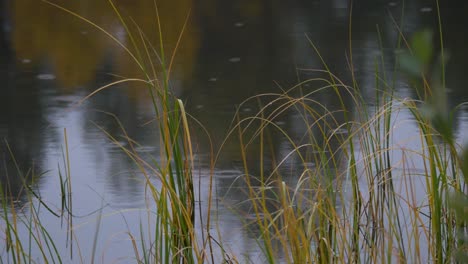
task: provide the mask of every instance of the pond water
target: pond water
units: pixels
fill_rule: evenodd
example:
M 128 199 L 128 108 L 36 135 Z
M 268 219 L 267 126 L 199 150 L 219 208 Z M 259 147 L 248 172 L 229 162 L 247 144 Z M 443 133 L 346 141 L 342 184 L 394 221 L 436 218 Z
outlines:
M 19 208 L 28 208 L 20 175 L 27 175 L 33 189 L 54 209 L 60 208 L 60 191 L 59 172 L 64 172 L 65 128 L 67 137 L 73 193 L 74 234 L 76 238 L 73 255 L 73 262 L 86 262 L 91 259 L 94 237 L 98 219 L 102 215 L 95 260 L 104 263 L 129 263 L 135 256 L 127 233 L 140 234 L 140 221 L 148 221 L 145 210 L 147 201 L 143 178 L 135 164 L 105 134 L 110 133 L 125 146 L 124 132 L 114 117 L 120 121 L 129 137 L 138 142 L 137 150 L 141 155 L 158 157 L 160 152 L 158 132 L 153 123 L 154 113 L 147 91 L 135 83 L 124 83 L 105 90 L 79 104 L 80 100 L 98 88 L 123 77 L 138 78 L 142 76 L 137 66 L 123 49 L 102 32 L 84 21 L 45 2 L 25 0 L 1 0 L 0 5 L 0 146 L 0 180 L 3 186 L 7 185 Z M 263 93 L 280 93 L 301 81 L 317 76 L 306 69 L 322 69 L 323 65 L 310 43 L 314 42 L 332 72 L 346 83 L 352 81 L 349 66 L 349 32 L 350 9 L 346 0 L 322 1 L 277 1 L 243 0 L 230 2 L 211 0 L 158 0 L 166 61 L 177 47 L 171 75 L 171 90 L 184 101 L 187 111 L 207 128 L 216 152 L 226 136 L 238 107 L 242 115 L 254 114 L 259 109 L 255 99 L 241 105 L 248 97 Z M 403 33 L 408 36 L 425 28 L 438 32 L 435 1 L 407 1 L 402 17 L 402 1 L 355 1 L 352 13 L 352 56 L 354 72 L 365 100 L 372 103 L 375 96 L 375 70 L 382 54 L 385 59 L 385 71 L 391 74 L 394 66 L 399 21 L 404 20 Z M 221 237 L 229 237 L 224 246 L 239 256 L 244 256 L 256 263 L 261 262 L 255 231 L 246 231 L 239 216 L 228 207 L 246 199 L 244 188 L 236 179 L 243 173 L 238 141 L 227 140 L 215 165 L 214 184 L 218 196 L 215 209 Z M 450 107 L 468 100 L 466 65 L 468 60 L 466 3 L 459 1 L 458 6 L 441 6 L 445 47 L 451 55 L 447 67 L 447 83 Z M 131 45 L 132 40 L 107 1 L 61 1 L 56 2 L 105 29 L 124 45 Z M 145 37 L 159 47 L 153 1 L 115 0 L 118 6 L 133 29 L 136 23 L 145 36 L 135 34 L 136 42 Z M 201 183 L 200 200 L 202 211 L 206 211 L 206 189 L 211 167 L 210 142 L 199 127 L 194 125 L 194 139 L 196 151 L 196 181 Z M 401 144 L 412 143 L 412 135 L 417 135 L 416 126 L 407 112 L 401 111 L 396 117 L 398 125 L 393 138 Z M 44 221 L 65 257 L 71 254 L 66 235 L 66 228 L 52 215 Z M 296 139 L 300 139 L 306 129 L 299 115 L 286 113 L 274 121 Z M 468 123 L 468 108 L 462 108 L 455 116 L 455 130 L 462 142 Z M 402 98 L 415 98 L 416 94 L 402 76 L 396 78 L 396 95 Z M 279 159 L 291 150 L 288 143 L 281 135 L 273 134 L 274 151 Z M 339 109 L 339 102 L 331 89 L 316 98 L 330 109 Z M 322 86 L 309 82 L 302 87 L 304 91 L 317 89 Z M 250 159 L 249 164 L 255 173 L 259 159 Z M 293 171 L 300 164 L 292 162 L 284 170 Z M 188 21 L 178 47 L 179 35 L 189 14 Z M 5 248 L 0 242 L 0 254 L 5 255 Z M 344 101 L 352 107 L 350 97 Z

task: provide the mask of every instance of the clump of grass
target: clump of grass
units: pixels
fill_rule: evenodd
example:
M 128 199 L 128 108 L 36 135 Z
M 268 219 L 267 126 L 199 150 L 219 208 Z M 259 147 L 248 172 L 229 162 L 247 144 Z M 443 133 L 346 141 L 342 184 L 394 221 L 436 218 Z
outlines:
M 450 262 L 461 245 L 457 238 L 457 229 L 465 225 L 450 210 L 450 200 L 447 195 L 455 192 L 462 193 L 461 163 L 456 152 L 449 152 L 453 147 L 438 143 L 437 138 L 442 136 L 422 114 L 419 100 L 399 99 L 388 92 L 379 92 L 380 103 L 373 107 L 366 106 L 353 89 L 344 85 L 337 80 L 322 80 L 329 85 L 304 95 L 294 96 L 294 90 L 300 89 L 299 85 L 265 104 L 255 116 L 240 118 L 232 132 L 238 134 L 244 166 L 244 179 L 255 220 L 253 224 L 259 228 L 261 245 L 268 263 L 276 263 L 278 259 L 284 259 L 284 263 L 413 262 Z M 420 135 L 412 140 L 420 140 L 420 150 L 409 149 L 392 144 L 392 136 L 398 124 L 393 117 L 403 110 L 415 115 Z M 352 98 L 350 107 L 358 110 L 354 120 L 337 120 L 347 109 L 328 109 L 315 99 L 324 89 L 333 89 Z M 306 130 L 301 138 L 295 138 L 287 131 L 275 123 L 279 114 L 287 111 L 296 115 L 304 122 Z M 289 145 L 289 152 L 280 157 L 273 151 L 265 151 L 273 148 L 268 140 L 268 133 L 279 133 Z M 262 157 L 267 154 L 271 155 L 270 164 L 260 157 L 260 171 L 251 170 L 253 156 Z M 282 168 L 288 163 L 298 167 L 291 176 Z M 424 188 L 425 198 L 416 197 L 419 188 Z M 257 96 L 255 100 L 270 98 L 270 94 Z M 418 172 L 414 170 L 414 163 L 423 165 Z M 291 182 L 290 177 L 300 177 L 296 182 Z M 402 160 L 394 160 L 394 156 L 399 156 Z
M 63 177 L 60 170 L 61 203 L 61 208 L 55 209 L 47 203 L 42 200 L 40 195 L 34 189 L 31 180 L 41 177 L 43 175 L 37 175 L 33 169 L 24 173 L 17 162 L 13 151 L 7 141 L 6 147 L 16 172 L 1 171 L 5 174 L 7 182 L 5 187 L 0 181 L 0 203 L 1 207 L 0 224 L 0 231 L 2 239 L 4 243 L 0 250 L 1 259 L 10 263 L 33 263 L 36 261 L 41 261 L 45 263 L 63 263 L 64 259 L 59 251 L 57 242 L 50 234 L 42 221 L 44 213 L 51 214 L 62 221 L 66 221 L 67 235 L 67 246 L 70 250 L 70 257 L 73 257 L 73 216 L 72 212 L 70 162 L 68 154 L 68 146 L 66 130 L 64 130 L 65 140 L 64 161 L 65 163 L 64 168 L 66 172 Z M 9 184 L 9 179 L 19 178 L 21 181 L 21 187 L 18 194 L 14 195 Z M 34 252 L 40 253 L 36 256 Z
M 171 93 L 170 76 L 175 56 L 189 16 L 180 30 L 180 35 L 172 54 L 167 56 L 163 41 L 162 26 L 160 22 L 157 1 L 152 2 L 155 13 L 156 27 L 158 31 L 160 43 L 151 43 L 145 34 L 133 20 L 126 20 L 122 15 L 118 7 L 112 0 L 108 1 L 110 6 L 122 24 L 130 41 L 128 47 L 110 33 L 98 25 L 74 12 L 49 1 L 43 1 L 76 17 L 89 24 L 102 32 L 110 38 L 130 56 L 140 70 L 144 78 L 127 78 L 116 81 L 97 89 L 81 101 L 88 100 L 96 94 L 119 83 L 144 84 L 152 101 L 155 115 L 154 119 L 158 125 L 161 151 L 160 156 L 149 161 L 142 158 L 135 149 L 135 142 L 127 136 L 128 148 L 124 147 L 111 135 L 104 130 L 111 140 L 120 146 L 125 153 L 133 160 L 145 178 L 147 194 L 152 198 L 153 205 L 148 207 L 148 214 L 152 215 L 150 207 L 155 206 L 154 218 L 155 222 L 146 228 L 141 227 L 141 239 L 135 239 L 134 234 L 129 234 L 137 261 L 143 263 L 202 263 L 213 255 L 207 252 L 207 247 L 212 247 L 211 236 L 203 231 L 201 240 L 197 236 L 195 225 L 195 203 L 193 174 L 193 154 L 191 138 L 187 114 L 183 103 Z M 208 218 L 205 226 L 200 227 L 209 231 L 210 222 Z M 144 234 L 144 229 L 153 230 L 153 233 Z
M 415 35 L 410 43 L 401 37 L 409 51 L 400 57 L 402 69 L 409 71 L 414 83 L 420 83 L 420 99 L 397 98 L 394 92 L 395 82 L 382 71 L 384 58 L 377 58 L 375 70 L 376 102 L 371 106 L 361 98 L 354 75 L 351 87 L 346 85 L 330 72 L 324 61 L 324 70 L 319 70 L 325 77 L 304 81 L 313 83 L 319 88 L 305 93 L 301 83 L 281 94 L 265 94 L 249 99 L 261 102 L 257 114 L 249 117 L 238 116 L 230 135 L 237 135 L 240 141 L 247 191 L 255 218 L 253 225 L 259 228 L 259 240 L 267 262 L 274 263 L 279 259 L 286 263 L 357 263 L 430 262 L 441 263 L 456 262 L 466 255 L 466 203 L 453 201 L 454 197 L 466 202 L 466 150 L 455 142 L 451 122 L 452 113 L 448 111 L 444 83 L 444 53 L 439 55 L 439 63 L 433 70 L 429 67 L 435 52 L 428 45 L 432 40 L 426 31 Z M 417 135 L 409 141 L 419 141 L 419 149 L 413 149 L 394 144 L 393 137 L 400 124 L 395 122 L 400 112 L 410 113 L 416 121 Z M 275 123 L 286 112 L 303 121 L 305 133 L 299 138 Z M 289 145 L 289 152 L 279 157 L 269 137 L 270 132 L 280 134 Z M 329 109 L 317 99 L 323 91 L 334 92 L 342 108 Z M 288 175 L 281 168 L 292 161 L 299 169 Z M 259 157 L 260 171 L 251 170 L 251 161 Z M 271 156 L 269 165 L 265 161 L 265 155 Z M 299 177 L 297 182 L 290 182 L 290 177 Z M 405 63 L 419 68 L 405 68 Z M 394 74 L 400 71 L 397 64 Z

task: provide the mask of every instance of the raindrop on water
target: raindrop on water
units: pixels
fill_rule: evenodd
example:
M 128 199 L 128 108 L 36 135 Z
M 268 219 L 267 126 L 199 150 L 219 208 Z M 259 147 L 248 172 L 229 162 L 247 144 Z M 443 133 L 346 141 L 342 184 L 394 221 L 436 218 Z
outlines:
M 241 59 L 238 57 L 233 57 L 229 59 L 229 62 L 234 63 L 240 62 Z
M 431 12 L 432 10 L 432 8 L 430 7 L 424 7 L 420 9 L 420 12 L 427 13 L 427 12 Z
M 281 126 L 287 124 L 283 121 L 276 121 L 275 124 L 278 124 L 276 125 Z
M 56 76 L 52 74 L 38 74 L 36 77 L 37 79 L 42 80 L 52 80 L 56 79 Z

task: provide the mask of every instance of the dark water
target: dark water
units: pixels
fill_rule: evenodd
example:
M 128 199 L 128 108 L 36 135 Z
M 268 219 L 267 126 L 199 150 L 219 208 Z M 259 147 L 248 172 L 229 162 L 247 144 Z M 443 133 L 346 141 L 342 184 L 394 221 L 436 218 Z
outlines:
M 64 128 L 67 132 L 72 178 L 76 234 L 84 260 L 89 259 L 98 214 L 93 212 L 102 208 L 103 220 L 99 235 L 98 256 L 102 262 L 128 261 L 134 254 L 126 231 L 138 234 L 141 217 L 145 215 L 145 191 L 142 177 L 133 162 L 106 137 L 105 131 L 125 145 L 124 133 L 110 112 L 122 123 L 126 133 L 139 144 L 138 150 L 142 155 L 158 157 L 159 151 L 157 130 L 152 122 L 154 112 L 147 91 L 137 84 L 127 83 L 116 85 L 77 105 L 80 100 L 99 87 L 123 77 L 137 78 L 142 76 L 137 66 L 123 49 L 103 33 L 81 20 L 41 1 L 24 0 L 6 1 L 0 1 L 0 135 L 1 141 L 0 180 L 17 200 L 18 207 L 27 207 L 21 180 L 25 177 L 45 201 L 60 208 L 59 172 L 64 170 Z M 167 61 L 174 50 L 185 20 L 190 13 L 177 53 L 171 75 L 171 87 L 174 93 L 185 102 L 187 111 L 201 122 L 209 132 L 216 151 L 227 133 L 237 108 L 248 97 L 263 93 L 279 93 L 306 79 L 321 76 L 306 69 L 322 69 L 323 65 L 308 40 L 315 44 L 332 72 L 346 83 L 351 81 L 349 62 L 352 58 L 354 72 L 365 100 L 372 102 L 375 95 L 375 70 L 382 54 L 386 60 L 384 70 L 390 76 L 394 67 L 399 23 L 403 20 L 405 25 L 400 30 L 407 36 L 426 27 L 438 32 L 435 1 L 407 1 L 403 12 L 402 1 L 354 1 L 352 13 L 352 57 L 350 56 L 349 33 L 350 9 L 346 0 L 324 1 L 241 1 L 192 0 L 158 1 L 164 42 L 164 53 Z M 215 181 L 216 192 L 225 197 L 217 209 L 222 237 L 230 237 L 225 246 L 237 254 L 257 259 L 256 233 L 243 230 L 243 224 L 227 206 L 246 199 L 241 185 L 236 179 L 242 173 L 238 141 L 228 140 L 216 164 Z M 466 19 L 467 3 L 452 1 L 451 5 L 443 3 L 441 8 L 445 49 L 451 54 L 447 67 L 447 82 L 449 103 L 451 107 L 468 100 L 466 65 L 468 61 Z M 107 1 L 56 1 L 61 5 L 92 21 L 106 30 L 124 45 L 131 45 L 131 40 Z M 131 17 L 148 39 L 159 49 L 154 7 L 151 1 L 118 0 L 117 4 L 125 17 Z M 210 168 L 210 143 L 195 125 L 194 130 L 197 155 L 197 179 L 202 183 L 201 202 L 206 205 L 206 183 Z M 286 113 L 274 121 L 299 141 L 306 129 L 298 115 Z M 400 121 L 394 137 L 402 142 L 411 142 L 407 135 L 416 135 L 415 126 L 407 112 L 401 111 L 395 118 Z M 455 129 L 461 141 L 468 124 L 468 114 L 465 106 L 455 116 Z M 291 150 L 286 138 L 273 134 L 274 152 L 279 160 Z M 402 77 L 396 77 L 396 92 L 398 97 L 415 98 L 415 93 Z M 330 90 L 317 95 L 316 99 L 331 109 L 339 109 L 340 105 L 334 93 Z M 52 217 L 44 221 L 57 241 L 65 241 L 64 230 L 57 227 L 57 219 Z M 253 114 L 258 108 L 257 101 L 251 100 L 239 109 L 243 115 Z M 310 83 L 303 86 L 303 91 L 312 91 L 322 86 Z M 253 158 L 248 162 L 251 168 L 258 171 L 258 159 Z M 292 171 L 299 165 L 293 162 L 284 169 Z M 352 107 L 351 98 L 345 98 L 345 103 Z M 61 251 L 69 252 L 64 242 Z M 253 143 L 252 151 L 258 151 L 258 146 Z M 126 21 L 137 32 L 131 20 Z M 440 46 L 436 38 L 433 45 Z

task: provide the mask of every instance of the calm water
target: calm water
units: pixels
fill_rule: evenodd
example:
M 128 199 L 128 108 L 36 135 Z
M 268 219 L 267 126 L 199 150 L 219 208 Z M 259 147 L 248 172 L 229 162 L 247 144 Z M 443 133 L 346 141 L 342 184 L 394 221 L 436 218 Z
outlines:
M 40 1 L 26 0 L 2 0 L 0 4 L 0 147 L 0 180 L 4 186 L 8 183 L 19 207 L 26 206 L 18 173 L 7 147 L 9 145 L 23 175 L 35 175 L 30 181 L 43 200 L 60 208 L 59 169 L 63 171 L 64 128 L 67 132 L 73 188 L 73 206 L 75 233 L 81 249 L 74 248 L 74 261 L 79 262 L 79 250 L 85 261 L 89 260 L 98 216 L 102 212 L 104 221 L 100 229 L 97 249 L 99 262 L 108 263 L 115 261 L 125 263 L 132 260 L 133 252 L 127 232 L 138 234 L 141 218 L 146 219 L 143 177 L 124 153 L 107 138 L 103 130 L 113 135 L 124 145 L 123 132 L 109 112 L 118 118 L 131 138 L 139 143 L 138 151 L 143 155 L 158 157 L 159 151 L 157 130 L 152 123 L 153 110 L 146 90 L 134 84 L 122 84 L 102 92 L 78 106 L 78 101 L 102 85 L 118 80 L 118 76 L 141 77 L 141 73 L 128 55 L 102 32 L 68 14 Z M 187 111 L 200 121 L 210 133 L 216 151 L 226 135 L 237 107 L 248 97 L 261 93 L 279 92 L 316 75 L 304 69 L 319 69 L 323 66 L 305 36 L 315 43 L 332 70 L 346 83 L 350 81 L 348 28 L 350 11 L 346 0 L 320 1 L 248 1 L 184 0 L 174 1 L 159 1 L 166 58 L 170 57 L 189 10 L 190 16 L 174 62 L 171 84 L 174 93 L 186 103 Z M 394 66 L 394 51 L 398 35 L 394 21 L 401 21 L 401 1 L 364 1 L 354 1 L 352 42 L 354 70 L 364 98 L 372 103 L 375 93 L 375 66 L 382 54 L 386 58 L 385 71 L 390 74 Z M 238 142 L 231 140 L 226 143 L 215 168 L 215 185 L 219 200 L 216 210 L 222 236 L 229 238 L 225 246 L 237 255 L 248 257 L 255 262 L 260 261 L 255 232 L 243 230 L 243 224 L 229 207 L 246 198 L 237 177 L 242 174 Z M 466 19 L 467 5 L 459 1 L 458 6 L 442 6 L 446 49 L 452 54 L 447 67 L 447 82 L 451 107 L 468 100 L 466 65 L 468 61 Z M 91 20 L 111 33 L 126 46 L 132 43 L 107 1 L 69 1 L 59 0 L 60 4 Z M 407 35 L 427 27 L 437 31 L 434 1 L 406 1 L 403 32 Z M 150 1 L 131 1 L 117 0 L 126 17 L 131 16 L 148 39 L 156 43 L 155 13 Z M 206 185 L 210 169 L 209 140 L 194 126 L 197 155 L 196 180 L 201 182 L 200 205 L 206 214 Z M 394 141 L 411 149 L 412 136 L 417 134 L 416 128 L 407 112 L 402 109 L 395 118 Z M 299 141 L 306 129 L 297 115 L 286 113 L 275 121 Z M 57 238 L 64 256 L 71 253 L 66 245 L 65 228 L 58 228 L 60 221 L 53 217 L 44 218 L 52 236 Z M 456 114 L 455 129 L 461 141 L 468 126 L 468 109 L 464 108 Z M 274 152 L 279 160 L 291 150 L 285 138 L 273 133 Z M 401 97 L 416 97 L 403 78 L 397 77 L 396 94 Z M 320 93 L 317 99 L 331 109 L 339 109 L 335 93 Z M 254 114 L 257 102 L 252 101 L 239 109 L 243 115 Z M 254 175 L 259 161 L 254 158 L 248 161 Z M 292 172 L 300 166 L 292 161 L 284 169 Z M 310 83 L 302 88 L 311 91 L 320 87 Z M 384 43 L 380 48 L 377 28 Z M 5 254 L 5 247 L 0 243 L 0 254 Z M 259 147 L 254 144 L 251 148 L 255 151 Z

